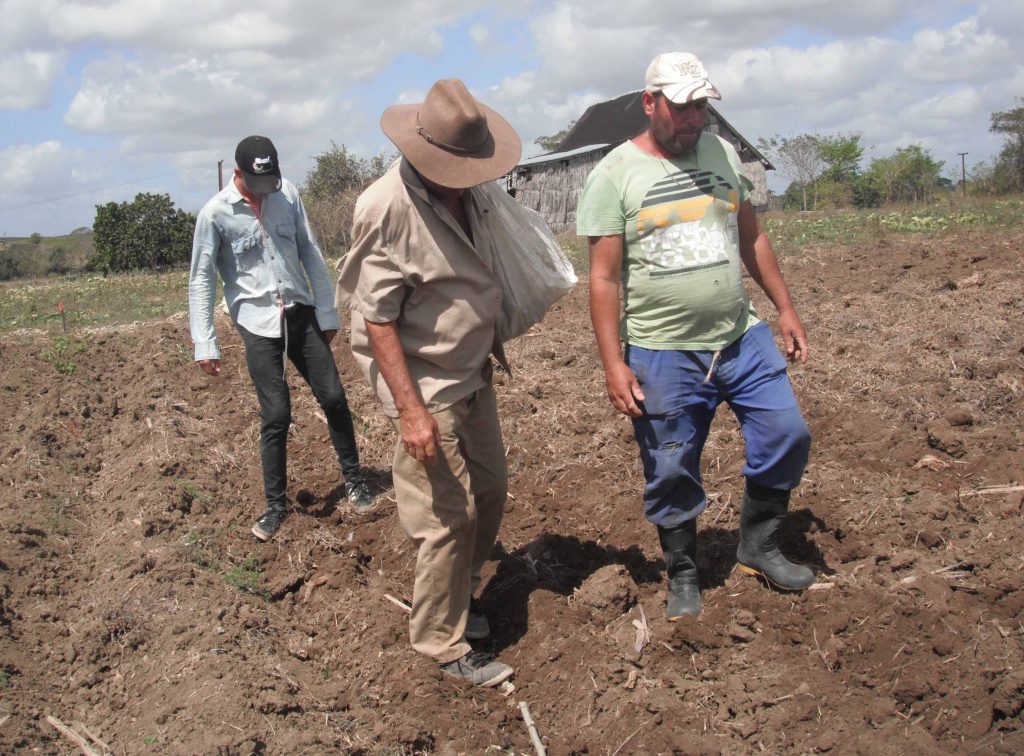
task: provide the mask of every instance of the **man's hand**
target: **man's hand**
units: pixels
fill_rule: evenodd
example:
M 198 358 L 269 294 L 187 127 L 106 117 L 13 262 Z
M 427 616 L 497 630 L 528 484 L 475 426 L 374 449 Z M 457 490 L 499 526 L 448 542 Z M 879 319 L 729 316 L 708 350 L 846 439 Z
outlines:
M 210 376 L 215 377 L 219 376 L 221 369 L 221 363 L 219 359 L 213 359 L 211 360 L 198 360 L 199 367 L 203 370 L 203 372 Z
M 338 332 L 337 329 L 332 329 L 328 330 L 324 330 L 323 334 L 327 343 L 330 344 L 333 340 Z
M 422 404 L 401 413 L 400 418 L 401 437 L 406 453 L 413 457 L 418 461 L 430 465 L 436 464 L 438 457 L 438 452 L 441 442 L 439 428 L 435 419 Z
M 644 394 L 635 375 L 625 362 L 621 361 L 606 370 L 606 381 L 609 398 L 617 411 L 631 417 L 639 417 L 644 413 L 636 403 L 644 401 Z
M 795 311 L 780 313 L 779 327 L 785 349 L 786 358 L 792 363 L 798 362 L 802 365 L 806 363 L 809 355 L 806 334 L 799 318 Z

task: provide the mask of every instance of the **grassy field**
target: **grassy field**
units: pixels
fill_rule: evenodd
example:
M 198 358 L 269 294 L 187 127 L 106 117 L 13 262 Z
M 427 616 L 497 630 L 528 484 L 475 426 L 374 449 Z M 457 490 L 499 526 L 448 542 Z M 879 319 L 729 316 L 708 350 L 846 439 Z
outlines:
M 68 329 L 151 320 L 171 315 L 187 308 L 187 270 L 159 274 L 83 275 L 12 281 L 0 284 L 0 332 L 31 328 L 60 334 L 64 328 L 57 308 L 63 302 Z M 762 216 L 762 222 L 781 257 L 796 255 L 809 246 L 855 244 L 892 235 L 940 233 L 952 227 L 987 226 L 1017 227 L 1024 213 L 1024 197 L 978 200 L 955 197 L 929 207 L 857 211 L 848 210 L 807 213 L 768 213 Z M 578 237 L 566 234 L 560 241 L 581 276 L 589 269 L 585 241 Z

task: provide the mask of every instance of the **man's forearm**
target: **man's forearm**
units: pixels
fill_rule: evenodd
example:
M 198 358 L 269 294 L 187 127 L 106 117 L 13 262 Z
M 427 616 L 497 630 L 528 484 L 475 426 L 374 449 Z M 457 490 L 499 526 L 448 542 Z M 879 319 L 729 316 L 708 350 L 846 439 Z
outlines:
M 739 219 L 740 243 L 740 254 L 747 271 L 780 313 L 794 310 L 792 300 L 770 241 L 762 229 L 753 209 L 748 202 L 741 206 Z
M 610 366 L 616 364 L 622 360 L 621 344 L 619 334 L 619 285 L 600 278 L 592 278 L 590 284 L 590 306 L 592 323 L 603 367 L 607 371 Z
M 620 304 L 619 300 L 622 260 L 624 244 L 620 234 L 588 238 L 591 267 L 589 278 L 591 319 L 603 366 L 606 372 L 623 361 L 619 331 Z
M 376 363 L 394 399 L 397 410 L 400 414 L 417 407 L 425 406 L 411 377 L 394 321 L 379 323 L 364 320 Z

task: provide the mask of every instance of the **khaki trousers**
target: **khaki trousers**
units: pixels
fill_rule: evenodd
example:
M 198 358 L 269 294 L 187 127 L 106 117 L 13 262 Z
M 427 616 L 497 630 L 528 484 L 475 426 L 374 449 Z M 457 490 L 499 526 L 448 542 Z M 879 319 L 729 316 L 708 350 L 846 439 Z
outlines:
M 407 454 L 399 437 L 393 463 L 393 476 L 401 526 L 418 548 L 409 637 L 414 649 L 444 665 L 463 656 L 472 649 L 464 637 L 470 598 L 480 583 L 480 572 L 497 538 L 507 494 L 507 467 L 493 386 L 489 385 L 435 415 L 442 441 L 437 463 L 428 467 Z

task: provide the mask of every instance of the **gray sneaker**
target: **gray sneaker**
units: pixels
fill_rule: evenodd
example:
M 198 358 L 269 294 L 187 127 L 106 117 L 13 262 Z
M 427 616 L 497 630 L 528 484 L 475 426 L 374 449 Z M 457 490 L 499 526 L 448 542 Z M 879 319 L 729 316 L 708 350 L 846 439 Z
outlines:
M 479 640 L 488 637 L 490 633 L 489 623 L 485 614 L 476 599 L 471 597 L 466 626 L 464 632 L 465 637 L 469 640 Z
M 346 482 L 345 487 L 346 495 L 354 510 L 358 513 L 370 512 L 376 506 L 376 499 L 371 493 L 365 481 L 361 479 L 357 479 L 351 482 Z
M 492 655 L 477 651 L 471 651 L 464 656 L 449 663 L 441 665 L 442 672 L 458 679 L 467 681 L 475 685 L 483 687 L 493 687 L 508 679 L 513 673 L 513 668 L 499 661 Z
M 282 509 L 267 509 L 264 513 L 257 521 L 253 527 L 252 532 L 258 540 L 266 542 L 270 540 L 277 532 L 281 523 L 286 516 L 286 511 Z

